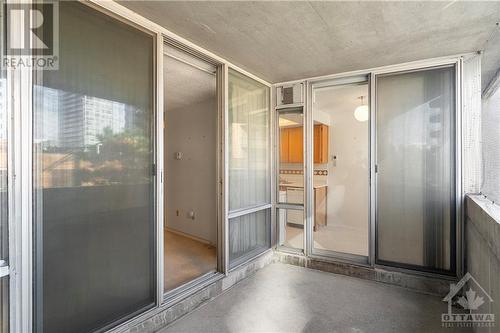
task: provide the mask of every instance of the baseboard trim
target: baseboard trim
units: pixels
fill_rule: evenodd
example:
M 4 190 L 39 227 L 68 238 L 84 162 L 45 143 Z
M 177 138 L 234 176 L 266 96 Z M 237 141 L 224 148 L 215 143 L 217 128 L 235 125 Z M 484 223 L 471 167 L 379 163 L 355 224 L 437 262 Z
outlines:
M 189 238 L 199 242 L 213 246 L 216 246 L 216 244 L 215 244 L 210 241 L 184 232 L 168 227 L 164 227 L 165 230 L 171 232 L 175 234 Z

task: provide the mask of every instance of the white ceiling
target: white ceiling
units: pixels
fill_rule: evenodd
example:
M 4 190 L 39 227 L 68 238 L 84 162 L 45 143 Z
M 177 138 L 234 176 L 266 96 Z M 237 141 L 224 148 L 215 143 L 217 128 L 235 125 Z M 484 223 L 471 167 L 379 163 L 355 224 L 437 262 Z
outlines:
M 164 56 L 165 92 L 166 109 L 171 110 L 175 110 L 180 108 L 191 107 L 199 103 L 209 100 L 213 101 L 216 97 L 216 76 L 206 72 L 198 68 L 170 57 Z
M 495 25 L 500 19 L 500 2 L 317 2 L 313 1 L 285 2 L 247 2 L 243 1 L 215 2 L 124 1 L 120 3 L 183 37 L 223 57 L 249 71 L 273 83 L 289 80 L 348 71 L 479 50 L 483 50 L 485 46 L 498 51 L 499 38 L 493 39 L 500 29 Z M 482 82 L 489 80 L 500 62 L 500 52 L 488 52 L 484 63 L 489 65 Z
M 367 104 L 368 88 L 367 84 L 351 84 L 347 85 L 333 86 L 329 88 L 320 90 L 315 92 L 313 108 L 316 111 L 320 111 L 326 113 L 331 117 L 332 121 L 335 121 L 334 116 L 340 112 L 352 112 L 354 115 L 354 110 L 361 105 L 360 96 L 364 97 L 363 104 Z

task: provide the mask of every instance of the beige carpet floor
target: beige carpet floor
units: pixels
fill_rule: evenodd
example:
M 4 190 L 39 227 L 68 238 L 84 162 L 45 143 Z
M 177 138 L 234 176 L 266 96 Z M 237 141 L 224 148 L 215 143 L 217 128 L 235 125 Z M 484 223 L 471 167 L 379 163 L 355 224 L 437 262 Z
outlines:
M 165 230 L 164 233 L 164 290 L 167 291 L 180 286 L 204 274 L 215 270 L 217 265 L 216 250 L 214 246 Z

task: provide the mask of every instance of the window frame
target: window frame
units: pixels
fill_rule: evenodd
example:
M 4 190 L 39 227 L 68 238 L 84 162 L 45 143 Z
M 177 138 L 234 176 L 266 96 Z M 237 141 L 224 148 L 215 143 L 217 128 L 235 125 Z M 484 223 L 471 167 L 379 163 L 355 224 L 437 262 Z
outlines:
M 216 251 L 217 255 L 217 264 L 216 271 L 206 273 L 171 290 L 164 292 L 163 280 L 164 278 L 164 249 L 163 232 L 160 232 L 161 236 L 159 255 L 161 258 L 158 264 L 161 271 L 161 289 L 158 290 L 161 295 L 160 307 L 171 306 L 181 299 L 190 295 L 210 284 L 224 277 L 226 272 L 225 253 L 225 246 L 226 242 L 225 237 L 223 208 L 225 195 L 223 185 L 225 181 L 223 157 L 224 135 L 225 131 L 223 119 L 224 119 L 224 103 L 226 94 L 224 89 L 225 73 L 227 65 L 223 62 L 209 55 L 179 41 L 174 38 L 161 34 L 161 46 L 159 52 L 161 52 L 161 65 L 158 69 L 162 87 L 158 89 L 162 105 L 161 109 L 162 117 L 165 117 L 164 83 L 164 68 L 163 59 L 167 54 L 167 49 L 172 48 L 188 54 L 193 57 L 211 64 L 216 67 L 217 130 L 217 167 L 217 188 L 215 189 L 217 197 L 216 203 L 217 205 L 217 247 Z M 164 138 L 165 136 L 163 124 L 158 131 L 162 136 L 157 158 L 162 164 L 162 175 L 164 170 L 164 156 L 165 143 Z M 164 214 L 165 204 L 163 195 L 161 203 L 162 206 L 162 215 Z M 163 215 L 160 222 L 162 231 L 164 229 L 164 215 Z M 164 192 L 165 182 L 161 186 L 161 191 Z M 161 124 L 165 121 L 163 118 Z
M 273 84 L 273 97 L 276 98 L 276 87 L 305 81 L 307 94 L 304 102 L 305 126 L 306 126 L 304 147 L 307 152 L 305 156 L 304 183 L 305 200 L 304 211 L 306 215 L 305 238 L 304 251 L 296 251 L 278 246 L 275 248 L 279 251 L 291 253 L 326 262 L 346 262 L 365 267 L 382 269 L 429 277 L 450 278 L 450 276 L 439 272 L 428 272 L 405 267 L 398 267 L 382 265 L 375 262 L 375 215 L 376 199 L 375 144 L 375 126 L 374 121 L 376 113 L 375 88 L 375 75 L 405 71 L 414 71 L 436 66 L 455 66 L 455 113 L 455 156 L 456 170 L 455 175 L 456 225 L 455 229 L 456 239 L 454 248 L 456 252 L 456 268 L 453 275 L 459 277 L 464 275 L 464 240 L 463 223 L 464 219 L 463 198 L 465 194 L 463 183 L 464 182 L 462 156 L 470 157 L 463 145 L 463 129 L 472 126 L 467 123 L 462 124 L 462 114 L 464 110 L 462 100 L 464 81 L 463 73 L 464 61 L 479 56 L 474 53 L 464 53 L 456 55 L 434 58 L 347 72 L 307 78 Z M 312 240 L 313 192 L 312 188 L 313 170 L 312 163 L 313 159 L 312 142 L 313 133 L 312 108 L 312 85 L 327 81 L 336 80 L 340 82 L 349 81 L 353 78 L 361 75 L 369 77 L 369 101 L 370 111 L 369 138 L 370 188 L 369 235 L 369 251 L 368 262 L 359 262 L 353 258 L 336 258 L 313 254 L 312 250 L 313 238 Z M 275 166 L 274 171 L 275 177 L 279 171 L 279 154 L 274 154 Z M 275 104 L 273 110 L 273 118 L 277 119 L 280 107 Z M 294 208 L 284 206 L 273 201 L 276 208 Z M 274 125 L 275 131 L 278 125 Z M 273 135 L 277 137 L 276 131 Z M 279 149 L 275 145 L 275 150 Z
M 224 136 L 224 163 L 225 193 L 229 194 L 229 146 L 230 142 L 229 137 L 229 94 L 228 90 L 229 78 L 229 71 L 233 71 L 240 75 L 253 80 L 267 87 L 268 93 L 268 116 L 267 123 L 270 148 L 268 152 L 268 166 L 269 182 L 268 186 L 269 196 L 269 202 L 267 203 L 237 209 L 229 211 L 229 195 L 225 195 L 225 221 L 224 221 L 226 236 L 225 240 L 226 244 L 225 249 L 225 260 L 226 274 L 244 265 L 272 249 L 275 241 L 275 215 L 273 207 L 274 197 L 275 180 L 273 176 L 273 155 L 275 144 L 275 137 L 273 134 L 273 128 L 274 120 L 272 115 L 273 93 L 272 85 L 248 73 L 233 65 L 229 65 L 225 74 L 225 90 L 224 127 L 225 131 Z M 240 217 L 266 210 L 271 208 L 271 214 L 270 247 L 266 250 L 259 252 L 247 257 L 245 256 L 240 260 L 236 260 L 236 262 L 231 268 L 229 258 L 229 247 L 230 243 L 229 236 L 229 224 L 231 219 Z

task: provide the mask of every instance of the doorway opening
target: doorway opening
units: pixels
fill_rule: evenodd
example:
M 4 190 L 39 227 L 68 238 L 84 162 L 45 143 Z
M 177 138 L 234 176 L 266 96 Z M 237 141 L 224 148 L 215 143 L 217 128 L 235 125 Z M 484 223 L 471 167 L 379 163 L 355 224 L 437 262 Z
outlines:
M 217 118 L 217 69 L 214 65 L 173 47 L 167 46 L 164 58 L 165 102 L 165 141 L 164 145 L 165 185 L 164 258 L 164 291 L 169 292 L 197 278 L 217 271 L 217 232 L 218 228 L 217 191 L 218 127 Z
M 340 84 L 334 81 L 313 85 L 312 94 L 312 109 L 314 125 L 313 136 L 314 162 L 313 183 L 313 254 L 358 258 L 367 258 L 369 254 L 369 148 L 369 137 L 368 76 L 362 76 Z

